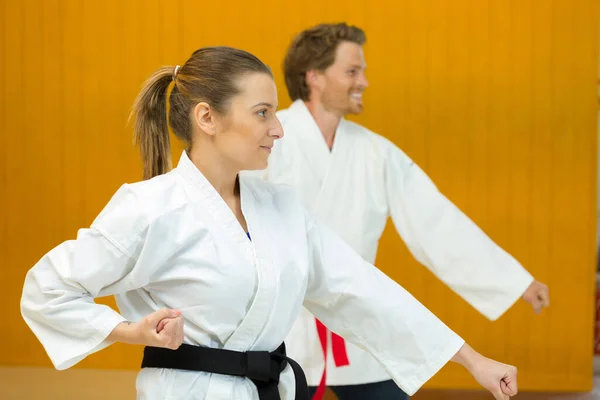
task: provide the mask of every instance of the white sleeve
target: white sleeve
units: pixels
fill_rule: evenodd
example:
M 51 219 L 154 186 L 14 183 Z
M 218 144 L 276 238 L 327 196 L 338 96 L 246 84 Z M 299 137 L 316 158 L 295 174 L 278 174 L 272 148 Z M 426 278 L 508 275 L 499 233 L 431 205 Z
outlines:
M 125 184 L 115 195 L 90 228 L 80 230 L 76 239 L 64 242 L 49 252 L 27 273 L 21 300 L 21 310 L 24 320 L 42 344 L 57 370 L 69 368 L 89 355 L 111 344 L 106 338 L 110 333 L 124 318 L 110 307 L 95 303 L 94 298 L 125 292 L 144 286 L 150 273 L 153 263 L 146 263 L 145 268 L 139 266 L 137 261 L 144 250 L 144 238 L 147 225 L 139 210 L 135 197 Z
M 427 175 L 407 156 L 391 142 L 387 142 L 386 163 L 386 189 L 390 211 L 395 227 L 415 258 L 424 265 L 436 276 L 483 315 L 491 320 L 497 319 L 517 301 L 533 281 L 533 277 L 510 255 L 493 242 L 481 229 L 441 193 Z
M 329 229 L 318 223 L 309 215 L 308 242 L 312 264 L 304 306 L 331 330 L 368 352 L 384 367 L 398 386 L 411 396 L 453 357 L 465 342 L 452 331 L 404 289 L 378 269 L 365 261 Z

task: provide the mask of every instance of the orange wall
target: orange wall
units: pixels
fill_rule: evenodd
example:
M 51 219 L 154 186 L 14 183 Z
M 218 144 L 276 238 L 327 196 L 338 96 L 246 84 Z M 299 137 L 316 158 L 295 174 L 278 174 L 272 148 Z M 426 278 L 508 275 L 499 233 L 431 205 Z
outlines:
M 377 264 L 414 294 L 475 347 L 491 357 L 518 365 L 523 389 L 587 389 L 591 384 L 595 243 L 597 4 L 594 0 L 515 1 L 437 0 L 306 1 L 285 3 L 278 1 L 248 2 L 148 1 L 4 0 L 0 2 L 0 278 L 4 285 L 5 329 L 0 330 L 0 365 L 49 365 L 48 358 L 19 315 L 19 300 L 25 272 L 50 248 L 75 235 L 77 228 L 89 225 L 121 183 L 140 179 L 140 166 L 126 119 L 131 104 L 143 80 L 158 66 L 182 63 L 198 46 L 227 44 L 252 51 L 273 67 L 280 90 L 281 107 L 289 105 L 279 66 L 291 35 L 316 22 L 345 20 L 365 28 L 368 38 L 366 49 L 370 87 L 365 95 L 366 113 L 355 119 L 397 143 L 425 169 L 447 195 L 552 290 L 552 308 L 537 318 L 524 304 L 519 304 L 496 323 L 489 323 L 413 261 L 392 229 L 386 229 Z M 138 368 L 140 348 L 116 345 L 83 361 L 80 366 L 102 368 Z M 428 384 L 439 387 L 474 387 L 474 383 L 462 370 L 450 366 Z

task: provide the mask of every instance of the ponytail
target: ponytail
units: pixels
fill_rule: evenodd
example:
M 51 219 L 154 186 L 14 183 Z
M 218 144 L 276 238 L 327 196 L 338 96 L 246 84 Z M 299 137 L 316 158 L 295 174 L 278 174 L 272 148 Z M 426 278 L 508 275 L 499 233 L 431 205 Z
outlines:
M 173 79 L 175 68 L 166 66 L 157 70 L 144 84 L 134 103 L 130 117 L 135 116 L 134 125 L 134 142 L 140 146 L 140 153 L 143 163 L 143 180 L 149 179 L 167 172 L 171 169 L 172 164 L 166 105 L 168 88 Z

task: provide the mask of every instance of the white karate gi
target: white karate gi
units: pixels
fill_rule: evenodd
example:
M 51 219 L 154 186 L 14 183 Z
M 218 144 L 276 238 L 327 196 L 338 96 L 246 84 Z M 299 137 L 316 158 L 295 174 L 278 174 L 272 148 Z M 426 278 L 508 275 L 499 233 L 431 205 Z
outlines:
M 516 302 L 533 281 L 533 277 L 512 257 L 498 246 L 462 212 L 438 191 L 433 182 L 411 159 L 390 141 L 355 123 L 342 119 L 335 134 L 333 149 L 330 151 L 316 123 L 304 103 L 299 100 L 277 114 L 284 128 L 284 137 L 276 142 L 269 160 L 268 168 L 263 171 L 243 172 L 247 175 L 261 176 L 272 182 L 289 184 L 301 196 L 304 204 L 322 223 L 333 230 L 369 263 L 374 263 L 379 241 L 389 216 L 414 257 L 459 295 L 490 320 L 495 320 Z M 317 387 L 322 375 L 325 360 L 313 317 L 305 308 L 286 340 L 289 355 L 301 364 L 306 374 L 309 385 Z M 336 368 L 331 352 L 331 340 L 328 340 L 327 385 L 347 385 L 376 382 L 390 379 L 390 374 L 369 354 L 350 343 L 346 343 L 350 365 Z M 359 322 L 364 316 L 358 313 L 354 317 Z
M 252 237 L 250 241 L 232 211 L 184 153 L 176 169 L 153 179 L 121 187 L 90 227 L 79 231 L 77 239 L 62 243 L 45 255 L 27 274 L 21 304 L 23 317 L 42 344 L 57 369 L 69 368 L 87 356 L 111 344 L 106 337 L 123 320 L 137 321 L 164 306 L 180 310 L 185 320 L 185 343 L 239 351 L 258 350 L 273 351 L 282 343 L 299 314 L 302 304 L 340 334 L 371 353 L 406 392 L 413 393 L 445 364 L 457 352 L 464 342 L 401 287 L 363 259 L 327 228 L 315 221 L 296 198 L 293 190 L 250 177 L 240 177 L 242 208 Z M 178 370 L 143 369 L 137 379 L 138 399 L 258 399 L 255 385 L 247 378 Z M 279 389 L 283 399 L 294 398 L 294 380 L 289 365 L 282 374 Z M 103 305 L 96 304 L 92 298 L 115 294 L 121 314 Z

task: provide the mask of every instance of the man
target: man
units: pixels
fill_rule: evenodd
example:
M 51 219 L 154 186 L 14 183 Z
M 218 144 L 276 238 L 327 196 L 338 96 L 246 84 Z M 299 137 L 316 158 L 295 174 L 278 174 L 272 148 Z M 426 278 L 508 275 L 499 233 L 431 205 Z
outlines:
M 260 173 L 268 180 L 292 185 L 309 209 L 338 234 L 369 262 L 374 262 L 380 238 L 389 215 L 414 257 L 482 314 L 491 320 L 497 319 L 520 298 L 530 303 L 536 312 L 549 305 L 548 288 L 537 281 L 512 257 L 496 245 L 466 216 L 439 192 L 427 175 L 405 154 L 391 142 L 361 126 L 343 119 L 346 114 L 360 114 L 363 108 L 362 95 L 367 85 L 362 47 L 366 39 L 362 29 L 344 24 L 323 24 L 300 33 L 292 42 L 284 62 L 285 83 L 293 103 L 290 108 L 278 113 L 286 136 L 276 143 L 269 160 L 269 167 Z M 321 398 L 327 384 L 341 400 L 364 399 L 398 399 L 407 398 L 373 357 L 330 332 L 305 309 L 286 341 L 290 355 L 302 365 L 315 398 Z

